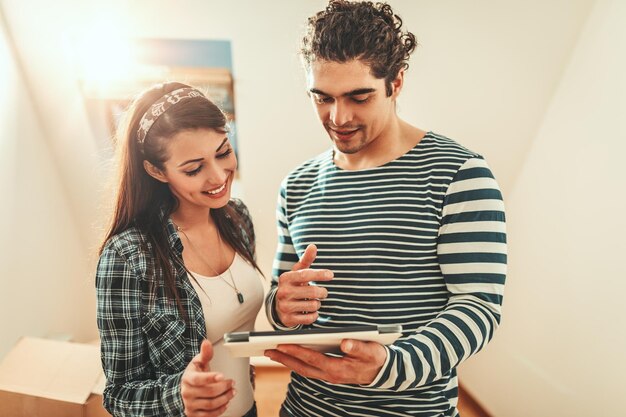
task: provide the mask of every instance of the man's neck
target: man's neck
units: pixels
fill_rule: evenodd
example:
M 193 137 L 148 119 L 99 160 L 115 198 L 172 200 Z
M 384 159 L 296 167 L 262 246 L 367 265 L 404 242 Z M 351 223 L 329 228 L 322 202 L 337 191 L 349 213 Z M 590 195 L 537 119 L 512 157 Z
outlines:
M 380 166 L 392 161 L 403 155 L 418 144 L 425 135 L 427 133 L 397 118 L 386 131 L 364 148 L 357 152 L 352 154 L 342 153 L 335 148 L 333 158 L 336 165 L 345 170 L 359 170 L 372 168 Z

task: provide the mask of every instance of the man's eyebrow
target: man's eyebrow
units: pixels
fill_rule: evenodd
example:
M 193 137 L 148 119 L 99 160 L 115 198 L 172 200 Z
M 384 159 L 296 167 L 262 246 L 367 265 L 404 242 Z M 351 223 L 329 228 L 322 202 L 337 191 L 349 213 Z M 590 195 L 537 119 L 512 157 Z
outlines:
M 328 96 L 330 95 L 322 91 L 315 88 L 312 88 L 308 91 L 311 93 L 319 95 Z
M 355 96 L 360 95 L 371 93 L 376 91 L 376 89 L 374 88 L 359 88 L 342 94 L 342 96 L 347 97 Z M 331 97 L 331 95 L 320 90 L 315 88 L 311 88 L 309 91 L 310 93 Z
M 360 95 L 371 93 L 376 91 L 376 89 L 374 88 L 359 88 L 361 89 L 356 89 L 349 92 L 343 94 L 343 96 L 347 96 L 347 97 L 351 96 L 355 96 Z

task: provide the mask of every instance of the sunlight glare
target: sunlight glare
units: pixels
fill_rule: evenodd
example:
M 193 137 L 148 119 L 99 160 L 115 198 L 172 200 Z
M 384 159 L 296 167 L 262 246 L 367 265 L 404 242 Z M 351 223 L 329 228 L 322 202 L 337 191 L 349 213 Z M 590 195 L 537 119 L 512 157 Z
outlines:
M 137 64 L 132 41 L 120 28 L 120 22 L 101 20 L 90 26 L 75 42 L 75 47 L 79 76 L 86 91 L 99 96 L 110 95 L 122 85 L 130 82 L 133 77 Z

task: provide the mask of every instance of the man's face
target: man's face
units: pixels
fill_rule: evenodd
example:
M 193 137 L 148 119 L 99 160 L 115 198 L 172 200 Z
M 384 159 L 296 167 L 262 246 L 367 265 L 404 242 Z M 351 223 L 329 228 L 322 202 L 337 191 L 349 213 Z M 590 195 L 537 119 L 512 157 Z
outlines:
M 393 82 L 393 92 L 391 96 L 386 95 L 384 79 L 375 78 L 370 72 L 370 67 L 358 60 L 343 63 L 319 60 L 313 62 L 308 72 L 308 91 L 318 116 L 338 151 L 347 154 L 355 154 L 365 149 L 380 138 L 384 138 L 390 122 L 395 118 L 395 101 L 402 82 Z

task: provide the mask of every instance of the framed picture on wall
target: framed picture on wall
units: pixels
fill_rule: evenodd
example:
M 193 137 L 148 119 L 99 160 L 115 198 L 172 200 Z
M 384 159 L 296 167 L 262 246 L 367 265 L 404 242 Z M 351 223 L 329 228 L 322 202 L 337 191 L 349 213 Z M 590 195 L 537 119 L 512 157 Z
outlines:
M 90 121 L 94 135 L 103 147 L 110 148 L 116 130 L 129 104 L 138 93 L 155 84 L 170 81 L 179 81 L 196 87 L 202 91 L 224 111 L 228 121 L 229 138 L 237 156 L 239 156 L 239 146 L 237 138 L 231 46 L 230 41 L 222 40 L 137 39 L 132 41 L 132 62 L 124 77 L 103 84 L 101 79 L 92 79 L 88 76 L 81 76 L 80 87 L 83 93 Z

